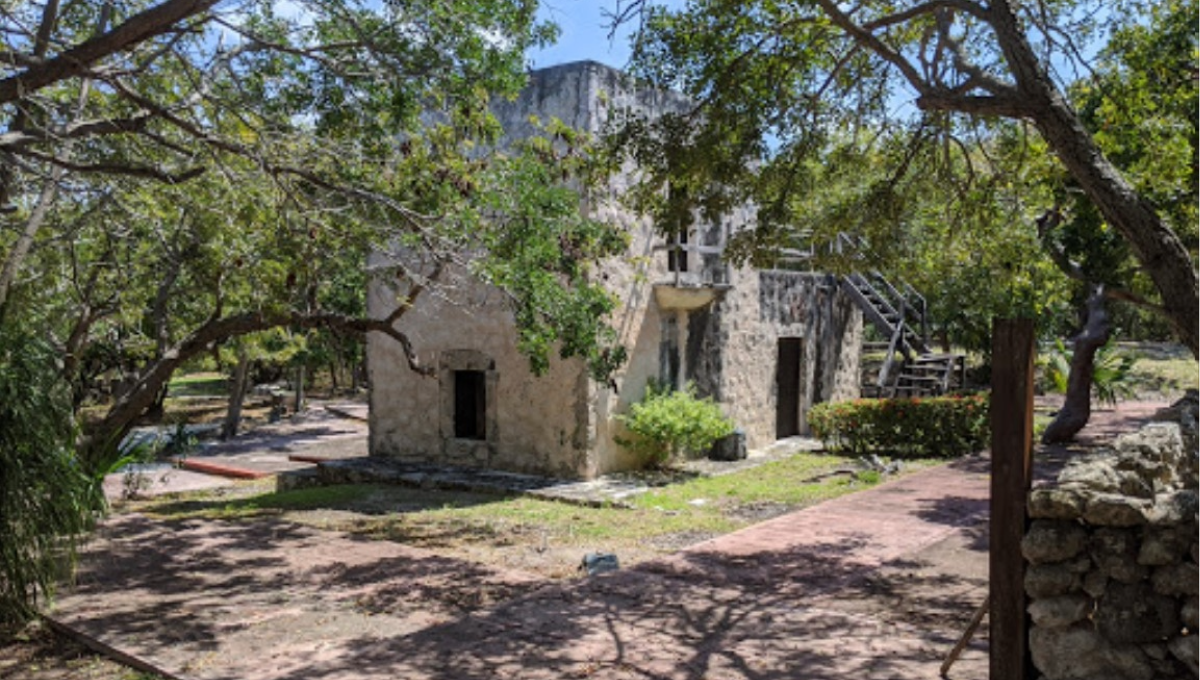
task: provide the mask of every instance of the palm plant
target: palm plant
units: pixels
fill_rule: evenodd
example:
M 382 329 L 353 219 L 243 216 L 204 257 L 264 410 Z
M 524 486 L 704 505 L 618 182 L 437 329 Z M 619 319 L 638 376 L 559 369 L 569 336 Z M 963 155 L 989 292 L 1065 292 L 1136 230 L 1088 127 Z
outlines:
M 1118 348 L 1114 341 L 1110 340 L 1097 351 L 1092 379 L 1092 395 L 1099 403 L 1114 407 L 1120 400 L 1135 398 L 1136 394 L 1132 379 L 1132 370 L 1137 361 L 1137 357 Z M 1044 382 L 1048 390 L 1058 393 L 1066 393 L 1071 360 L 1073 352 L 1060 338 L 1051 350 L 1044 356 L 1043 371 Z

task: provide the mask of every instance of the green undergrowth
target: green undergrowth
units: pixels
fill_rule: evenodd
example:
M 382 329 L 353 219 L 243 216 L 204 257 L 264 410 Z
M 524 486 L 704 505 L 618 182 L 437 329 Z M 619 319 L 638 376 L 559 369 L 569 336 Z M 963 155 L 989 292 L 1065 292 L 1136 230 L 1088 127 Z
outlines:
M 497 547 L 540 543 L 588 550 L 597 546 L 628 552 L 631 547 L 654 545 L 680 546 L 666 539 L 673 536 L 712 536 L 726 533 L 771 516 L 860 490 L 880 481 L 879 475 L 856 470 L 853 459 L 831 455 L 801 454 L 784 460 L 720 477 L 696 477 L 654 489 L 629 501 L 632 507 L 587 507 L 521 496 L 501 496 L 373 484 L 335 486 L 269 493 L 263 486 L 252 487 L 244 498 L 221 498 L 199 493 L 141 505 L 138 509 L 161 518 L 200 518 L 249 521 L 273 518 L 404 543 L 428 549 L 451 550 L 482 545 Z M 911 471 L 936 463 L 930 460 L 906 461 L 904 470 Z
M 1173 400 L 1182 396 L 1185 390 L 1200 388 L 1200 365 L 1183 346 L 1164 343 L 1121 344 L 1122 349 L 1138 359 L 1130 370 L 1128 379 L 1133 392 L 1140 398 L 1147 399 Z

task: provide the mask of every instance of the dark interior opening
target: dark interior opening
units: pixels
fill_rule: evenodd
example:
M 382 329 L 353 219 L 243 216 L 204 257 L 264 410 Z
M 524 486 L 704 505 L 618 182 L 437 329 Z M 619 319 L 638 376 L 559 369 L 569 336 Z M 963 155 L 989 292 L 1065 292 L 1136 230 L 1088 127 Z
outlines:
M 777 389 L 777 402 L 776 437 L 780 439 L 800 434 L 800 371 L 802 351 L 802 343 L 800 338 L 779 338 L 778 342 L 776 383 Z
M 454 436 L 458 438 L 482 440 L 486 440 L 486 384 L 484 371 L 461 370 L 454 372 Z

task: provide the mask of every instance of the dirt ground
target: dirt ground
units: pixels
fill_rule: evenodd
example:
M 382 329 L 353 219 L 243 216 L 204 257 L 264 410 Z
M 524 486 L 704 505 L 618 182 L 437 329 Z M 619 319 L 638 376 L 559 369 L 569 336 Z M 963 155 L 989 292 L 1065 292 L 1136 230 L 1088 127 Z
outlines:
M 122 680 L 154 678 L 92 653 L 78 643 L 36 624 L 20 631 L 0 631 L 0 680 L 57 680 L 61 679 Z M 980 532 L 974 540 L 937 546 L 940 553 L 929 563 L 901 563 L 884 566 L 860 590 L 865 596 L 844 606 L 900 623 L 917 624 L 930 617 L 950 618 L 959 625 L 962 612 L 939 611 L 937 603 L 943 600 L 928 584 L 937 582 L 939 574 L 929 573 L 929 564 L 968 564 L 969 560 L 956 560 L 956 556 L 979 550 L 987 532 Z M 503 569 L 529 573 L 531 577 L 560 579 L 568 575 L 545 567 L 560 562 L 554 554 L 547 555 L 544 537 L 510 532 L 502 536 L 471 536 L 427 546 L 446 558 L 477 564 L 503 565 Z M 496 584 L 496 588 L 468 589 L 454 587 L 452 580 L 442 587 L 405 595 L 425 607 L 448 612 L 478 609 L 511 599 L 536 587 L 534 580 Z M 308 525 L 301 532 L 317 527 L 337 531 L 348 523 L 371 522 L 373 503 L 385 502 L 368 497 L 361 508 L 345 510 L 301 511 L 281 524 L 278 517 L 263 523 L 272 526 Z M 1116 431 L 1127 429 L 1130 420 L 1150 413 L 1162 403 L 1126 403 L 1116 410 L 1096 411 L 1090 434 L 1072 453 L 1104 441 Z M 654 547 L 654 552 L 675 550 L 711 537 L 707 535 L 680 536 Z M 226 491 L 230 498 L 263 492 L 265 481 L 240 484 Z M 968 569 L 957 576 L 977 585 L 987 577 Z M 762 507 L 763 518 L 787 512 L 790 507 Z M 385 608 L 389 603 L 366 602 L 362 606 Z M 650 556 L 627 555 L 633 562 Z M 523 561 L 513 559 L 514 554 L 528 556 Z

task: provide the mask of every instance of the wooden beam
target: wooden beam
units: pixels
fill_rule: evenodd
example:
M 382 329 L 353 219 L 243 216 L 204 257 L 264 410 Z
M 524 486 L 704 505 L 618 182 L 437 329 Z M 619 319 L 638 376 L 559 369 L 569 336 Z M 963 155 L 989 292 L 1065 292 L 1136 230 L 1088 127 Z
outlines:
M 989 578 L 990 680 L 1027 680 L 1033 677 L 1028 651 L 1026 601 L 1024 590 L 1024 563 L 1020 546 L 1026 527 L 1026 499 L 1030 485 L 1033 432 L 1033 403 L 1034 325 L 1031 319 L 996 319 L 993 324 L 990 416 L 991 430 L 991 492 Z

